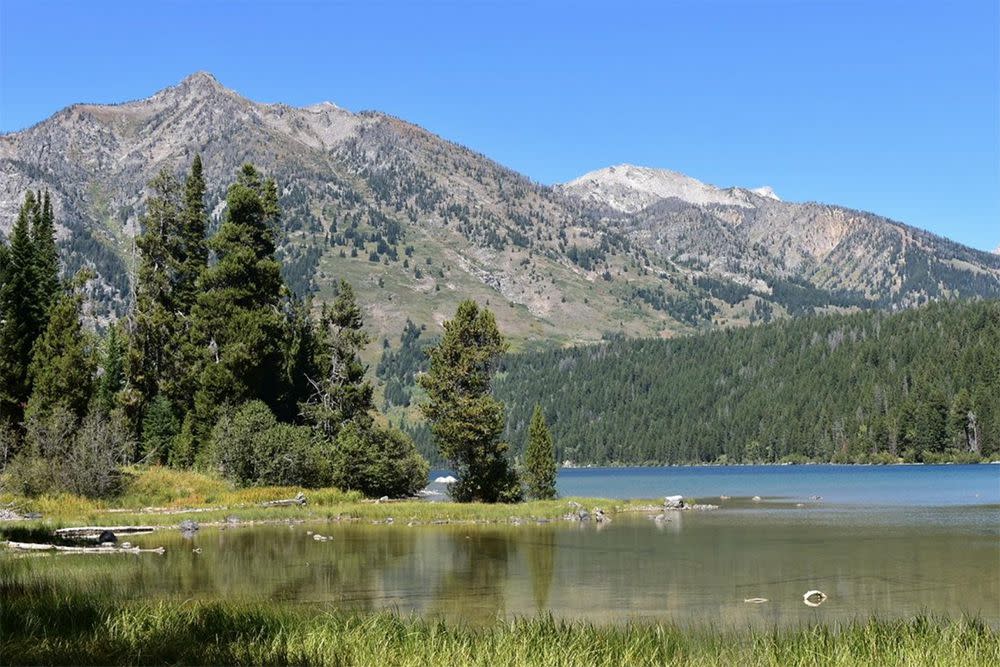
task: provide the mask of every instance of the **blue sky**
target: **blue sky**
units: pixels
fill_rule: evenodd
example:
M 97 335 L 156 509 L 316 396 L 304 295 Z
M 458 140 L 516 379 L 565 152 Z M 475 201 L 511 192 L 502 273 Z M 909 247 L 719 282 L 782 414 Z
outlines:
M 674 169 L 718 185 L 772 186 L 785 199 L 831 202 L 872 211 L 925 228 L 985 250 L 1000 243 L 1000 2 L 986 1 L 722 0 L 639 2 L 218 2 L 69 2 L 0 0 L 0 132 L 24 128 L 77 101 L 114 102 L 147 96 L 197 70 L 211 70 L 224 84 L 253 99 L 303 105 L 327 99 L 352 110 L 376 109 L 402 117 L 485 154 L 544 183 L 564 181 L 596 168 L 625 162 Z

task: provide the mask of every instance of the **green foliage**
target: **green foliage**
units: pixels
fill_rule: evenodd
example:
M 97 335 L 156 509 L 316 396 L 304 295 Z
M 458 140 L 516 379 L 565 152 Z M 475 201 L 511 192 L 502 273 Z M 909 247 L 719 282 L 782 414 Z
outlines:
M 20 426 L 25 406 L 31 393 L 32 383 L 29 367 L 32 361 L 33 347 L 47 325 L 49 310 L 59 291 L 58 276 L 58 259 L 55 254 L 53 215 L 48 193 L 36 195 L 28 191 L 11 232 L 9 249 L 5 244 L 3 251 L 3 267 L 0 283 L 0 393 L 0 421 L 16 428 Z
M 141 449 L 141 459 L 148 463 L 164 463 L 168 461 L 169 455 L 173 447 L 173 441 L 178 435 L 181 428 L 171 402 L 162 394 L 154 398 L 148 406 L 142 424 Z
M 1000 447 L 1000 301 L 938 303 L 893 314 L 874 312 L 812 317 L 671 340 L 613 340 L 598 345 L 507 356 L 495 391 L 510 409 L 507 437 L 521 443 L 536 402 L 551 420 L 558 458 L 591 463 L 626 463 L 737 462 L 774 462 L 793 456 L 812 460 L 854 462 L 961 460 L 972 448 L 973 439 L 983 457 L 997 457 Z
M 451 488 L 452 497 L 463 502 L 512 502 L 520 499 L 520 485 L 506 457 L 508 446 L 501 438 L 505 422 L 504 405 L 493 397 L 491 388 L 493 374 L 507 345 L 497 326 L 492 312 L 487 308 L 480 309 L 474 301 L 466 300 L 459 305 L 454 318 L 444 324 L 445 333 L 440 343 L 429 350 L 430 370 L 418 380 L 428 395 L 428 402 L 421 407 L 431 424 L 431 429 L 441 453 L 455 469 L 458 480 Z
M 78 288 L 62 294 L 50 309 L 47 327 L 34 346 L 32 361 L 29 370 L 33 390 L 25 411 L 27 417 L 47 414 L 58 405 L 66 408 L 79 419 L 86 411 L 91 398 L 93 377 L 95 368 L 92 339 L 83 330 L 80 319 L 83 298 Z M 81 283 L 88 276 L 82 275 L 76 279 Z
M 537 499 L 550 499 L 555 497 L 556 465 L 553 440 L 540 405 L 535 404 L 528 433 L 528 441 L 525 447 L 524 462 L 522 477 L 526 487 L 528 496 Z
M 309 487 L 323 486 L 329 480 L 329 464 L 322 447 L 308 427 L 279 423 L 267 405 L 258 400 L 241 405 L 232 415 L 224 414 L 212 432 L 212 446 L 213 463 L 224 477 L 241 486 L 290 485 Z
M 407 318 L 400 340 L 400 347 L 396 350 L 386 347 L 376 368 L 376 376 L 385 383 L 384 393 L 387 404 L 406 407 L 410 405 L 411 399 L 410 390 L 415 384 L 417 374 L 427 370 L 428 364 L 427 348 L 436 342 L 422 337 L 425 327 L 416 325 Z
M 114 323 L 109 328 L 105 338 L 101 355 L 100 374 L 96 384 L 95 400 L 97 408 L 108 414 L 118 405 L 118 397 L 125 387 L 125 371 L 126 347 L 121 330 L 120 324 Z
M 152 195 L 147 202 L 147 211 L 142 223 L 143 233 L 136 240 L 140 255 L 137 277 L 135 306 L 133 310 L 128 365 L 129 386 L 135 395 L 132 401 L 139 412 L 161 391 L 171 393 L 179 370 L 177 356 L 178 322 L 174 291 L 175 277 L 177 270 L 176 253 L 178 236 L 181 225 L 181 196 L 180 185 L 174 177 L 164 169 L 149 184 Z
M 317 343 L 317 357 L 316 366 L 321 376 L 315 381 L 312 396 L 301 407 L 303 415 L 326 438 L 333 438 L 345 423 L 355 421 L 364 426 L 371 418 L 369 414 L 373 409 L 372 385 L 365 377 L 367 370 L 359 355 L 370 339 L 363 329 L 362 312 L 355 299 L 353 288 L 345 281 L 341 281 L 338 294 L 331 309 L 324 304 L 320 319 L 320 331 Z
M 225 219 L 218 232 L 209 242 L 209 248 L 218 260 L 201 275 L 201 289 L 192 312 L 193 338 L 201 352 L 203 365 L 195 396 L 196 430 L 203 438 L 215 422 L 221 407 L 260 399 L 272 409 L 277 409 L 286 393 L 281 381 L 284 376 L 284 339 L 286 330 L 281 305 L 284 290 L 279 265 L 274 256 L 276 213 L 272 190 L 266 190 L 252 165 L 245 165 L 228 191 Z
M 75 414 L 63 404 L 58 404 L 48 412 L 30 414 L 27 422 L 26 447 L 11 463 L 5 472 L 17 492 L 27 496 L 67 492 L 90 498 L 104 498 L 114 495 L 120 490 L 122 482 L 122 467 L 129 462 L 135 445 L 121 412 L 117 411 L 109 415 L 96 411 L 90 412 L 80 424 Z
M 128 373 L 131 395 L 127 401 L 134 413 L 142 414 L 154 397 L 162 393 L 170 400 L 176 412 L 183 413 L 191 409 L 201 360 L 198 348 L 192 338 L 192 312 L 198 289 L 198 283 L 207 265 L 207 250 L 205 236 L 207 217 L 204 206 L 205 187 L 200 157 L 196 156 L 184 187 L 168 172 L 162 171 L 149 183 L 152 196 L 148 199 L 142 234 L 137 240 L 140 256 L 135 304 L 132 314 L 133 333 L 130 339 Z
M 190 313 L 195 303 L 197 295 L 197 282 L 207 266 L 208 252 L 206 241 L 207 215 L 205 208 L 206 187 L 201 156 L 196 154 L 185 183 L 183 209 L 181 213 L 181 226 L 176 244 L 176 279 L 174 287 L 174 300 L 180 312 L 186 314 Z
M 411 496 L 427 484 L 429 468 L 427 461 L 419 455 L 411 439 L 399 430 L 374 425 L 366 426 L 350 423 L 338 434 L 333 451 L 332 472 L 332 485 L 343 490 L 356 490 L 369 497 L 389 496 L 393 498 Z

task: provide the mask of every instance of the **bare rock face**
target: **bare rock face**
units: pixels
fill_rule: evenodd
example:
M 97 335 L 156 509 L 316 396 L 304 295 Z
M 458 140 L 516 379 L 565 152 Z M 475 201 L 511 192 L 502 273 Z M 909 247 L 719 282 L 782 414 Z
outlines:
M 470 150 L 396 118 L 376 112 L 353 113 L 327 101 L 301 108 L 249 101 L 203 71 L 143 99 L 114 105 L 76 104 L 23 131 L 0 136 L 0 235 L 9 232 L 26 189 L 49 189 L 53 196 L 65 273 L 90 265 L 100 276 L 91 286 L 98 320 L 122 314 L 127 306 L 133 237 L 140 230 L 148 181 L 162 168 L 181 175 L 197 152 L 202 155 L 209 189 L 207 206 L 216 219 L 224 214 L 225 189 L 242 163 L 252 162 L 279 182 L 284 225 L 279 253 L 288 283 L 298 293 L 316 292 L 318 302 L 332 294 L 331 285 L 342 276 L 354 283 L 376 338 L 397 336 L 408 318 L 435 331 L 463 297 L 490 304 L 501 327 L 515 340 L 555 339 L 564 342 L 595 340 L 604 334 L 662 335 L 834 308 L 909 306 L 930 299 L 957 296 L 1000 297 L 1000 258 L 872 214 L 832 206 L 782 202 L 771 188 L 716 187 L 675 172 L 625 165 L 598 170 L 561 186 L 545 187 Z

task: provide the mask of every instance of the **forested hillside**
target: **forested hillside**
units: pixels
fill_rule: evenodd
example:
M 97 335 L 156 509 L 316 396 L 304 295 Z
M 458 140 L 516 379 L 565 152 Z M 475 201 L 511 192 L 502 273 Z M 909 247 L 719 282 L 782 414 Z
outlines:
M 1000 456 L 1000 301 L 938 303 L 896 314 L 872 312 L 833 316 L 815 316 L 754 327 L 669 340 L 616 340 L 596 345 L 508 356 L 494 390 L 509 410 L 507 436 L 517 449 L 523 445 L 534 404 L 540 404 L 549 420 L 559 460 L 601 464 L 615 463 L 742 462 L 794 460 L 847 461 L 925 461 L 977 459 Z

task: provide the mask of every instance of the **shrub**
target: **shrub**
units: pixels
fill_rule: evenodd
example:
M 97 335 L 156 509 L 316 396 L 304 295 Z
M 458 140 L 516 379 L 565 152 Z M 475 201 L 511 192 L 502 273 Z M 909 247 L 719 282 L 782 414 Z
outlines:
M 223 414 L 212 431 L 211 458 L 223 476 L 242 486 L 252 485 L 257 482 L 257 462 L 253 444 L 254 435 L 268 430 L 277 424 L 276 418 L 267 406 L 262 401 L 253 401 L 244 404 L 232 414 Z
M 253 438 L 254 448 L 257 459 L 257 484 L 273 486 L 299 486 L 316 488 L 328 484 L 330 479 L 328 456 L 324 455 L 312 429 L 308 427 L 280 423 L 258 434 Z
M 426 485 L 429 471 L 429 464 L 417 451 L 411 439 L 399 430 L 374 426 L 364 427 L 351 423 L 341 430 L 336 439 L 332 465 L 332 484 L 342 490 L 357 490 L 369 497 L 391 496 L 396 497 L 411 496 Z
M 329 461 L 312 430 L 308 427 L 279 423 L 268 407 L 261 400 L 245 403 L 232 415 L 224 415 L 213 430 L 211 459 L 223 476 L 240 486 L 261 486 L 268 485 L 318 487 L 329 483 Z
M 11 462 L 6 472 L 11 485 L 17 492 L 29 496 L 67 492 L 93 498 L 108 497 L 116 494 L 121 490 L 123 465 L 127 465 L 136 446 L 120 412 L 114 412 L 109 415 L 96 411 L 87 415 L 79 426 L 73 413 L 63 406 L 56 406 L 50 413 L 30 417 L 27 423 L 26 448 Z

